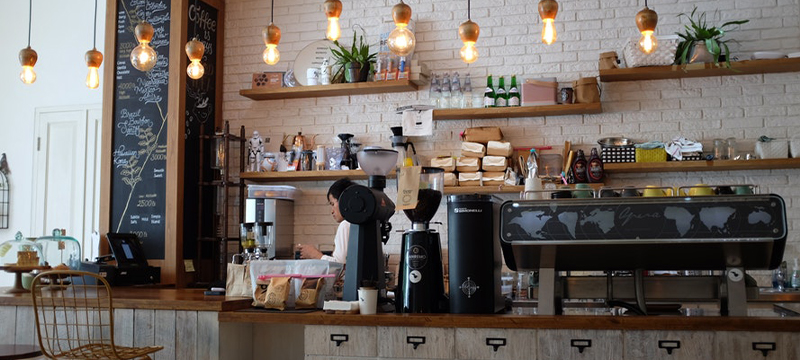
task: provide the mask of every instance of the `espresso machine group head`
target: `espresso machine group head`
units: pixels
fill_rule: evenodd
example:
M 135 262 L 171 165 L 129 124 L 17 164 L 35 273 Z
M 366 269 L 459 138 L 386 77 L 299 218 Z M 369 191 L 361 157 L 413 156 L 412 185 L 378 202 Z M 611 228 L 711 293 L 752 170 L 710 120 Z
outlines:
M 347 188 L 341 195 L 339 199 L 339 206 L 341 214 L 351 225 L 348 245 L 345 278 L 343 293 L 343 301 L 357 301 L 357 292 L 359 287 L 365 286 L 376 287 L 379 291 L 385 289 L 384 274 L 384 258 L 382 246 L 387 239 L 390 228 L 388 221 L 395 211 L 395 204 L 383 191 L 386 184 L 386 176 L 395 166 L 398 154 L 395 150 L 372 147 L 368 147 L 358 153 L 358 161 L 362 168 L 369 176 L 369 187 L 361 185 L 353 185 Z

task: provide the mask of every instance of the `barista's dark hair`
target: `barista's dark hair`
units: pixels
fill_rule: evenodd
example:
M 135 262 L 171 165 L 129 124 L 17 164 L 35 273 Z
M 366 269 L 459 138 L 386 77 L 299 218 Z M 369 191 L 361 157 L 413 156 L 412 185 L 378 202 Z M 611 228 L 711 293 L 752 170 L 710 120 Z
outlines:
M 326 195 L 326 199 L 332 195 L 337 201 L 345 189 L 356 184 L 346 177 L 338 180 L 333 183 L 330 187 Z

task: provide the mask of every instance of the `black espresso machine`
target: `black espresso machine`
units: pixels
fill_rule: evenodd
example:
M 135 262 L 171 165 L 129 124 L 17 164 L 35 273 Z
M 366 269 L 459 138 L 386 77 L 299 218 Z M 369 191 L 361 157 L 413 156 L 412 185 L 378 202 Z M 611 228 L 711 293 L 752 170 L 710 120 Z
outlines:
M 746 270 L 775 269 L 782 260 L 787 234 L 787 226 L 784 201 L 780 196 L 773 194 L 745 195 L 642 197 L 608 197 L 583 199 L 533 200 L 504 201 L 500 211 L 500 238 L 507 267 L 520 271 L 539 270 L 538 314 L 546 315 L 561 314 L 562 299 L 606 299 L 610 301 L 635 299 L 637 313 L 647 314 L 647 301 L 719 301 L 721 313 L 733 316 L 747 316 Z M 681 271 L 685 270 L 716 271 L 719 276 L 643 276 L 645 270 Z M 607 276 L 583 277 L 563 277 L 561 272 L 572 271 L 605 271 Z M 611 276 L 616 271 L 633 271 L 634 276 Z

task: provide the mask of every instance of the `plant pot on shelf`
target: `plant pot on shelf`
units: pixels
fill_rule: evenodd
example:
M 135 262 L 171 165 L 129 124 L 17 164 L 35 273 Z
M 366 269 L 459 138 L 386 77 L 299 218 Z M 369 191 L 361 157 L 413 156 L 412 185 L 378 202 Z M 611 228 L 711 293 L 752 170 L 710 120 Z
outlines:
M 714 63 L 714 56 L 708 49 L 705 42 L 701 41 L 696 41 L 690 50 L 688 58 L 689 58 L 689 63 Z
M 360 63 L 356 62 L 348 62 L 345 67 L 345 80 L 349 83 L 353 83 L 360 82 L 361 67 L 362 67 Z
M 369 74 L 371 69 L 370 63 L 363 63 L 362 62 L 361 67 L 359 74 L 359 82 L 364 82 L 368 81 Z

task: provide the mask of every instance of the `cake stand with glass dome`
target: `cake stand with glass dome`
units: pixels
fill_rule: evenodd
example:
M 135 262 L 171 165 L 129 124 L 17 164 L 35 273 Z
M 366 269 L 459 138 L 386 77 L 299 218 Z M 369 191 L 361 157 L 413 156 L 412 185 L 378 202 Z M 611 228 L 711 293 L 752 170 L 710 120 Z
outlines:
M 30 272 L 34 270 L 44 270 L 49 269 L 49 266 L 41 266 L 42 256 L 42 249 L 40 245 L 35 243 L 33 238 L 25 239 L 19 231 L 13 240 L 6 241 L 0 245 L 0 270 L 15 274 L 15 279 L 14 286 L 6 291 L 6 293 L 24 293 L 29 291 L 23 288 L 22 283 L 22 273 Z
M 81 249 L 79 241 L 73 237 L 67 236 L 58 229 L 54 229 L 51 236 L 46 236 L 40 237 L 35 240 L 36 244 L 40 245 L 42 255 L 41 264 L 55 267 L 62 264 L 67 266 L 72 270 L 79 270 L 81 261 Z

